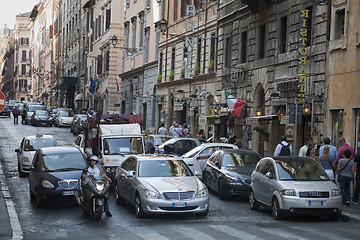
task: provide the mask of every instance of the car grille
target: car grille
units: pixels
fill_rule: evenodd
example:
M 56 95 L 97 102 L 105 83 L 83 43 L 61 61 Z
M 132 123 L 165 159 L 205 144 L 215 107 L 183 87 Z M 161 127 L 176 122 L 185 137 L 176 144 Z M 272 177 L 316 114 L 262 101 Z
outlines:
M 312 191 L 309 191 L 305 192 L 299 192 L 300 199 L 301 198 L 329 198 L 329 192 L 324 192 Z
M 245 179 L 245 183 L 250 184 L 251 184 L 251 179 Z
M 77 187 L 78 181 L 79 180 L 61 180 L 63 181 L 59 181 L 58 184 L 61 187 L 59 188 L 66 189 L 72 189 Z
M 163 193 L 164 197 L 168 200 L 181 200 L 192 199 L 194 195 L 194 192 L 188 191 L 190 192 L 165 192 Z
M 172 211 L 180 211 L 189 210 L 193 210 L 197 208 L 197 206 L 189 206 L 187 207 L 160 207 L 161 210 Z

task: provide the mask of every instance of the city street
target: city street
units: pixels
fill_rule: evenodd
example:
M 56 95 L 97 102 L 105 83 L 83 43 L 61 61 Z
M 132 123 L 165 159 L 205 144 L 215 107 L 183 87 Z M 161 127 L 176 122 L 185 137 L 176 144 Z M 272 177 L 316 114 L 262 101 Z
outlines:
M 59 205 L 49 204 L 44 208 L 40 209 L 30 202 L 28 177 L 20 178 L 17 169 L 17 161 L 14 149 L 18 147 L 22 138 L 28 135 L 33 135 L 37 133 L 52 134 L 58 141 L 59 145 L 71 145 L 75 138 L 70 132 L 69 128 L 41 127 L 35 127 L 28 125 L 13 125 L 13 118 L 0 118 L 0 157 L 1 161 L 0 172 L 0 183 L 1 187 L 0 198 L 0 239 L 128 239 L 155 239 L 159 240 L 172 239 L 304 239 L 360 239 L 360 207 L 353 205 L 345 209 L 343 217 L 338 221 L 332 221 L 326 218 L 309 217 L 291 218 L 281 221 L 274 221 L 269 210 L 251 211 L 248 205 L 247 199 L 230 199 L 222 202 L 216 194 L 210 194 L 210 211 L 208 217 L 200 218 L 190 215 L 153 216 L 143 219 L 137 219 L 132 206 L 128 205 L 116 205 L 113 193 L 111 193 L 109 202 L 113 217 L 107 217 L 103 214 L 103 219 L 99 222 L 88 216 L 84 215 L 81 209 L 74 204 Z

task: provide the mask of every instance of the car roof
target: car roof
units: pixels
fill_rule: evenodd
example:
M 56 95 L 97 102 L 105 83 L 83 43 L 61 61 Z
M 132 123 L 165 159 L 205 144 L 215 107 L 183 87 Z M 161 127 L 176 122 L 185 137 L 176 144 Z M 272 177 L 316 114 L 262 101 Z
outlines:
M 51 135 L 40 135 L 40 137 L 36 135 L 33 135 L 24 137 L 26 139 L 32 139 L 41 138 L 56 139 Z
M 181 158 L 170 154 L 152 154 L 154 155 L 146 154 L 142 154 L 138 155 L 131 156 L 128 158 L 135 158 L 139 161 L 160 160 L 181 160 Z
M 315 161 L 315 160 L 308 157 L 291 156 L 275 156 L 277 157 L 272 157 L 272 160 L 273 158 L 275 162 L 284 162 L 301 161 L 306 161 L 310 162 L 311 161 Z
M 79 149 L 71 146 L 55 146 L 53 147 L 48 147 L 40 148 L 43 154 L 49 154 L 66 153 L 81 153 Z
M 237 147 L 236 145 L 227 143 L 204 143 L 199 146 L 208 147 L 214 147 L 218 146 Z
M 257 152 L 252 150 L 238 149 L 222 149 L 217 151 L 223 151 L 225 153 L 234 153 L 249 154 L 257 154 L 261 155 Z

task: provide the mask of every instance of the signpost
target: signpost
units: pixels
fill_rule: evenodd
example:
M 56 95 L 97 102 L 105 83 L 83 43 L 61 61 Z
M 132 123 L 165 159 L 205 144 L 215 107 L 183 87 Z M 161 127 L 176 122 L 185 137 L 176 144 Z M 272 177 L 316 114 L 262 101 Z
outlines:
M 0 112 L 2 112 L 5 107 L 6 103 L 6 101 L 5 96 L 1 90 L 0 91 Z

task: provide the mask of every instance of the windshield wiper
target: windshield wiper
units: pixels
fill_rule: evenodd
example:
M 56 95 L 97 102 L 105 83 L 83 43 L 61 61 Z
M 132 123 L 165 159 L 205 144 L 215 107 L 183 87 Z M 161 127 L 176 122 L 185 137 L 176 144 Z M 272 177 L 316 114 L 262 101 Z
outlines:
M 70 171 L 83 170 L 82 168 L 59 168 L 61 169 L 52 170 L 55 171 Z

